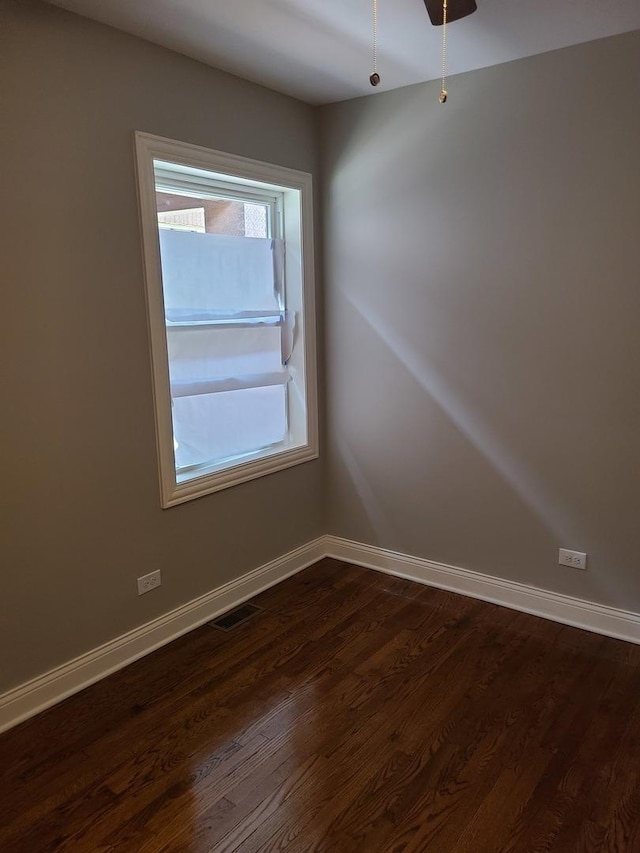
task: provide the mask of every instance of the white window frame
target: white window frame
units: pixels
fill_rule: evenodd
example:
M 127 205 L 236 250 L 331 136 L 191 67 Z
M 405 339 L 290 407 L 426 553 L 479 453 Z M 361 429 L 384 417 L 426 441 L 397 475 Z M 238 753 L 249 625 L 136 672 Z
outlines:
M 135 145 L 152 373 L 161 504 L 165 508 L 317 458 L 318 454 L 317 369 L 315 327 L 312 176 L 307 173 L 136 131 Z M 285 259 L 285 275 L 287 283 L 287 307 L 294 309 L 302 321 L 296 331 L 297 340 L 289 364 L 291 377 L 289 397 L 296 401 L 289 409 L 293 446 L 257 451 L 226 467 L 206 471 L 194 478 L 181 482 L 176 477 L 168 358 L 157 213 L 154 159 L 207 171 L 224 181 L 283 193 L 283 230 L 286 248 Z M 307 436 L 301 444 L 300 435 Z

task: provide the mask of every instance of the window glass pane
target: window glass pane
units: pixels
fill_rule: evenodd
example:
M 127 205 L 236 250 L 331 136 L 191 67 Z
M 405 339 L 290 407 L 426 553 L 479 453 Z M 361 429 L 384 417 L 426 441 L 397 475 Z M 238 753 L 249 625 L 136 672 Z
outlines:
M 212 234 L 266 238 L 270 236 L 269 219 L 269 205 L 217 197 L 213 195 L 208 198 L 197 197 L 169 191 L 165 188 L 156 190 L 156 200 L 159 224 L 163 226 L 169 224 L 171 218 L 182 212 L 198 209 L 202 211 L 202 228 L 199 224 L 193 230 Z
M 246 236 L 260 238 L 266 238 L 268 234 L 267 209 L 264 205 L 260 205 L 252 203 L 244 203 L 245 232 Z
M 161 228 L 172 228 L 178 230 L 194 231 L 200 233 L 205 233 L 205 214 L 203 206 L 198 208 L 187 208 L 179 210 L 174 210 L 158 211 L 158 223 Z

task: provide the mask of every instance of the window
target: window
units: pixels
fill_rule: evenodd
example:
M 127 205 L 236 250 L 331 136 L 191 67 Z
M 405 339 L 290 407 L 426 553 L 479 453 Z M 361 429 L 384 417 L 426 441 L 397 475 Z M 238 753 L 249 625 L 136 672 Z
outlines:
M 153 375 L 162 505 L 165 507 L 312 459 L 318 455 L 313 282 L 311 177 L 307 174 L 144 134 L 135 134 Z

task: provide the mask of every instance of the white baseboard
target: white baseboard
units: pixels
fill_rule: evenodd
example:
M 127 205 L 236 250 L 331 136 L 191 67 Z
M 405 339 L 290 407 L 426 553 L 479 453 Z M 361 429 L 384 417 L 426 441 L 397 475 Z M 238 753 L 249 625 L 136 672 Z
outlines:
M 324 538 L 322 537 L 286 554 L 241 577 L 179 607 L 172 611 L 22 685 L 0 696 L 0 732 L 10 728 L 144 656 L 307 567 L 324 556 Z
M 324 555 L 365 567 L 486 601 L 607 636 L 640 644 L 640 614 L 634 613 L 479 573 L 332 536 L 324 536 Z
M 608 636 L 640 644 L 640 615 L 467 570 L 332 536 L 327 534 L 237 579 L 24 684 L 0 696 L 0 732 L 5 731 L 188 632 L 327 556 L 428 585 L 444 589 Z

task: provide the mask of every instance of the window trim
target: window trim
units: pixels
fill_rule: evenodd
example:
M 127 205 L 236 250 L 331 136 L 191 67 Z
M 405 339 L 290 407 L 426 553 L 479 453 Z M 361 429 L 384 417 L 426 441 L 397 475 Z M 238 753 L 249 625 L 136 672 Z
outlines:
M 312 176 L 307 173 L 137 131 L 135 135 L 135 152 L 152 378 L 157 452 L 161 505 L 165 508 L 317 458 L 319 454 L 318 443 L 317 373 L 313 233 Z M 302 324 L 301 339 L 296 346 L 292 362 L 293 382 L 303 391 L 306 420 L 306 444 L 268 454 L 262 451 L 247 455 L 237 464 L 182 482 L 177 481 L 173 451 L 173 431 L 168 359 L 155 193 L 154 159 L 212 172 L 225 178 L 252 182 L 284 193 L 285 222 L 287 249 L 287 278 L 300 278 Z

